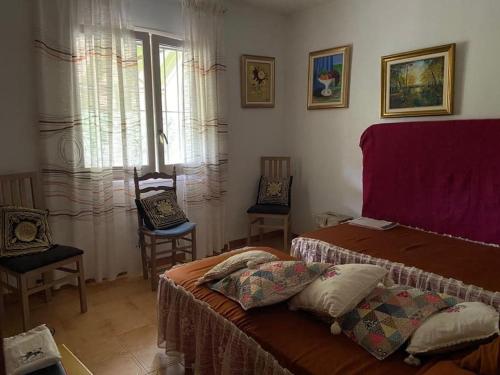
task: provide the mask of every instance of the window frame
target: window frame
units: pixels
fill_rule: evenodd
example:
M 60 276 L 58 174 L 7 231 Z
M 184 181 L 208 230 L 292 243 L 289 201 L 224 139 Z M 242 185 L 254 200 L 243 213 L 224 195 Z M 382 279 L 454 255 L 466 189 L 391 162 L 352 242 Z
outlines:
M 176 49 L 181 50 L 183 45 L 183 41 L 179 39 L 175 39 L 173 38 L 152 33 L 150 34 L 151 40 L 152 61 L 153 69 L 153 81 L 152 79 L 154 98 L 155 124 L 155 133 L 157 137 L 156 143 L 157 149 L 157 167 L 159 172 L 166 172 L 171 169 L 172 166 L 182 166 L 178 164 L 166 164 L 165 159 L 164 145 L 162 143 L 162 137 L 166 137 L 163 131 L 163 115 L 161 85 L 160 52 L 160 45 L 172 47 L 172 49 Z
M 155 134 L 156 124 L 154 113 L 154 105 L 152 88 L 153 80 L 151 62 L 151 50 L 150 33 L 141 31 L 135 31 L 135 40 L 142 41 L 144 65 L 144 81 L 146 121 L 148 152 L 148 165 L 142 165 L 142 170 L 147 173 L 157 170 L 157 165 L 156 138 Z

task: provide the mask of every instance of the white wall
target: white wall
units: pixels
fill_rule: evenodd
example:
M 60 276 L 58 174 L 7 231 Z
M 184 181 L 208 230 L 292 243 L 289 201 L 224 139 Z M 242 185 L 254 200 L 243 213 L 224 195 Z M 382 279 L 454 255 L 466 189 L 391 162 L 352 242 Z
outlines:
M 362 202 L 362 157 L 358 144 L 361 133 L 371 124 L 383 122 L 380 118 L 380 58 L 384 55 L 457 42 L 456 69 L 456 118 L 500 117 L 500 79 L 497 73 L 500 54 L 500 2 L 496 0 L 418 0 L 337 0 L 293 15 L 289 19 L 286 82 L 287 102 L 286 121 L 288 150 L 296 165 L 294 184 L 294 231 L 299 233 L 313 228 L 312 214 L 326 210 L 331 210 L 356 215 L 360 213 Z M 350 98 L 350 108 L 308 111 L 306 105 L 308 52 L 347 44 L 353 44 Z M 427 119 L 417 118 L 402 121 Z M 443 116 L 439 120 L 451 119 Z
M 180 2 L 176 0 L 135 0 L 130 2 L 129 14 L 132 22 L 135 26 L 159 30 L 171 34 L 179 36 L 183 34 L 182 16 Z
M 285 156 L 285 132 L 284 115 L 286 103 L 285 98 L 285 53 L 287 39 L 285 17 L 266 11 L 246 6 L 231 4 L 225 19 L 227 79 L 228 87 L 228 105 L 227 110 L 229 126 L 229 166 L 227 210 L 226 214 L 228 239 L 244 238 L 247 234 L 247 222 L 246 211 L 250 205 L 255 204 L 260 173 L 260 156 Z M 269 56 L 276 57 L 276 108 L 242 108 L 240 98 L 240 58 L 242 54 Z
M 38 169 L 37 154 L 38 154 L 36 112 L 32 39 L 32 17 L 29 4 L 30 0 L 8 0 L 2 2 L 0 12 L 0 43 L 2 50 L 0 57 L 0 168 L 0 174 L 14 173 L 32 171 Z

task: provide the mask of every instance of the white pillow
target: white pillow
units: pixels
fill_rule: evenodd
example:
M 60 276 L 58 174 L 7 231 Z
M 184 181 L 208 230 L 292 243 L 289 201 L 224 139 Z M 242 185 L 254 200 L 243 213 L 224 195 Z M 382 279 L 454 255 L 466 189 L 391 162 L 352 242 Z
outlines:
M 293 310 L 301 309 L 313 312 L 320 316 L 328 316 L 337 318 L 354 309 L 377 285 L 387 275 L 388 271 L 381 267 L 375 265 L 365 264 L 343 264 L 333 266 L 328 269 L 318 278 L 310 284 L 301 292 L 292 298 L 289 303 L 289 307 Z
M 480 302 L 462 302 L 431 316 L 413 333 L 406 351 L 411 354 L 417 354 L 433 352 L 444 352 L 447 348 L 449 352 L 456 346 L 463 347 L 463 344 L 472 342 L 487 338 L 499 333 L 499 313 L 492 307 Z
M 197 281 L 197 285 L 212 281 L 221 279 L 240 269 L 248 267 L 255 267 L 256 265 L 279 260 L 278 257 L 266 251 L 258 250 L 250 250 L 231 256 L 208 271 L 201 277 Z M 243 248 L 244 249 L 251 249 L 251 247 Z

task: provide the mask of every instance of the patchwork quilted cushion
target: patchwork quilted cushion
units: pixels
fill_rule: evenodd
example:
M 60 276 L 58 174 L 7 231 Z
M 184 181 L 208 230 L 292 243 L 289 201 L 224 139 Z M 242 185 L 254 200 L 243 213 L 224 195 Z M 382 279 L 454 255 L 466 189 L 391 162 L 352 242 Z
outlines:
M 166 229 L 180 225 L 188 221 L 184 213 L 177 203 L 175 192 L 170 190 L 141 199 L 136 201 L 137 206 L 141 213 L 147 227 L 152 230 L 161 229 Z
M 453 298 L 435 293 L 404 286 L 397 286 L 390 288 L 377 288 L 353 310 L 338 320 L 345 334 L 377 358 L 381 360 L 387 357 L 401 347 L 417 328 L 432 314 L 442 309 L 452 306 L 458 301 Z
M 273 178 L 262 176 L 260 181 L 259 188 L 259 192 L 258 197 L 257 204 L 261 205 L 264 204 L 268 204 L 288 206 L 290 198 L 290 193 L 291 177 L 277 178 Z
M 0 256 L 5 257 L 10 256 L 14 256 L 47 250 L 52 246 L 52 241 L 48 221 L 48 211 L 36 209 L 11 206 L 5 206 L 0 208 L 1 237 L 0 252 Z
M 306 286 L 313 281 L 331 265 L 326 263 L 306 263 L 302 261 L 276 261 L 259 265 L 252 269 L 246 268 L 235 272 L 221 280 L 211 285 L 210 288 L 221 293 L 240 304 L 244 310 L 260 306 L 264 306 L 274 304 L 286 300 L 302 290 Z
M 236 271 L 249 266 L 255 267 L 255 265 L 278 260 L 278 257 L 268 252 L 260 250 L 251 250 L 232 256 L 215 266 L 198 279 L 197 283 L 200 284 L 215 280 L 219 280 Z

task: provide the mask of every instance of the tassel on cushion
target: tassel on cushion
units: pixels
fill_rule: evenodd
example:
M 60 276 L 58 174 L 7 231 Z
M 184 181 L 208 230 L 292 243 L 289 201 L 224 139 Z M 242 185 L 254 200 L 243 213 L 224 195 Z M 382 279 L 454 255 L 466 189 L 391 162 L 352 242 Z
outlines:
M 338 322 L 336 321 L 331 325 L 330 330 L 333 335 L 339 335 L 342 331 L 342 330 Z
M 421 361 L 419 358 L 415 357 L 414 356 L 410 354 L 409 356 L 404 359 L 404 362 L 409 365 L 412 366 L 417 367 L 421 365 Z
M 383 282 L 384 286 L 388 288 L 389 288 L 395 285 L 395 284 L 392 278 L 388 275 L 384 278 Z

